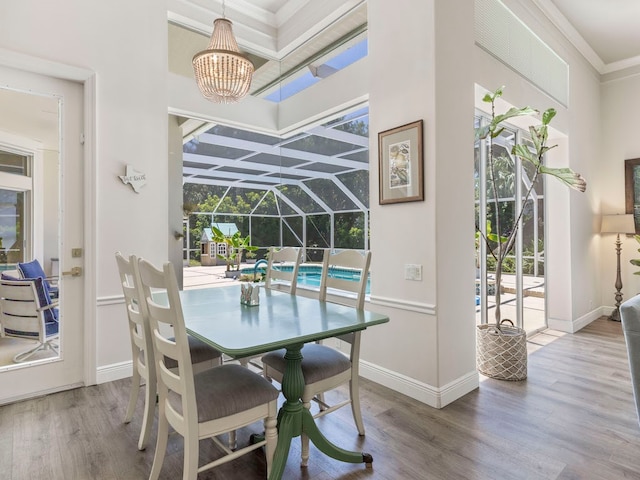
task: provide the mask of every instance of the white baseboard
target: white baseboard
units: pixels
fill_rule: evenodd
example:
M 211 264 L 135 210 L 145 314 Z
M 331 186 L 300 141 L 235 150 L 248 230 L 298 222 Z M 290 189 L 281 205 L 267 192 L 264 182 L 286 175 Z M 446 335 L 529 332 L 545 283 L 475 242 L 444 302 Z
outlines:
M 457 399 L 479 387 L 479 374 L 475 371 L 469 373 L 442 387 L 438 388 L 424 383 L 403 375 L 365 361 L 360 360 L 360 373 L 363 377 L 373 381 L 393 390 L 415 399 L 435 408 L 442 408 Z
M 4 398 L 0 399 L 0 405 L 5 405 L 25 400 L 33 399 L 51 394 L 73 389 L 78 388 L 84 386 L 84 383 L 76 383 L 72 384 L 59 386 L 53 388 L 42 390 L 35 392 L 31 392 L 27 394 Z
M 574 320 L 569 320 L 549 318 L 548 321 L 548 328 L 567 333 L 575 333 L 603 315 L 609 315 L 613 311 L 613 307 L 599 307 Z
M 133 361 L 127 361 L 100 367 L 97 368 L 96 383 L 99 384 L 130 377 L 133 375 Z
M 363 377 L 422 402 L 435 408 L 441 408 L 445 406 L 473 390 L 479 387 L 479 374 L 474 371 L 440 388 L 434 387 L 398 373 L 361 360 L 360 365 L 360 373 Z M 105 366 L 99 367 L 96 376 L 98 384 L 121 379 L 131 377 L 133 365 L 131 361 L 127 361 Z

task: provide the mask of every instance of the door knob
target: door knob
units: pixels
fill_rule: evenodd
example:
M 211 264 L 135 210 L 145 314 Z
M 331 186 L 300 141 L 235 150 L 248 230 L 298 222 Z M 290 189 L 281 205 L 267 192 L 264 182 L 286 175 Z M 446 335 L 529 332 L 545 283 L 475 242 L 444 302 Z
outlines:
M 74 276 L 81 276 L 82 274 L 82 268 L 80 267 L 72 267 L 70 271 L 63 271 L 62 274 L 64 276 L 69 276 L 67 275 Z

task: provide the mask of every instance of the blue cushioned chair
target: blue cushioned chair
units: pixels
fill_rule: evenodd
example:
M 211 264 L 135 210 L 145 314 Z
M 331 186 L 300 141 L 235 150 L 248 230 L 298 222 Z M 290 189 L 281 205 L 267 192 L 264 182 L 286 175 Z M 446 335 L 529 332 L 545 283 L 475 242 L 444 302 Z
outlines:
M 18 263 L 17 267 L 20 274 L 25 279 L 41 277 L 44 281 L 45 287 L 47 288 L 49 295 L 53 298 L 58 298 L 58 286 L 53 284 L 53 283 L 57 282 L 57 278 L 47 277 L 40 263 L 36 258 L 30 262 Z
M 4 336 L 34 340 L 38 342 L 35 347 L 16 355 L 12 361 L 19 363 L 24 361 L 43 349 L 50 349 L 58 353 L 58 345 L 52 342 L 59 338 L 59 324 L 57 303 L 51 301 L 43 279 L 38 277 L 34 279 L 10 280 L 0 279 L 0 322 Z

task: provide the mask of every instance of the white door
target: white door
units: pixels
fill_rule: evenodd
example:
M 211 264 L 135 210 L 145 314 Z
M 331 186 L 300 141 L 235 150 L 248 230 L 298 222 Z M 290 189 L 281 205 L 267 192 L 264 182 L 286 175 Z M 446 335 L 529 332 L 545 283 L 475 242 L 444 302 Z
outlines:
M 84 123 L 83 84 L 0 66 L 0 118 L 0 148 L 22 152 L 30 159 L 25 175 L 33 184 L 24 188 L 25 206 L 20 223 L 24 222 L 23 254 L 25 262 L 37 258 L 48 273 L 57 268 L 61 274 L 71 271 L 76 266 L 75 275 L 60 275 L 59 313 L 60 327 L 59 354 L 48 358 L 38 358 L 19 364 L 0 365 L 0 404 L 41 394 L 76 387 L 85 382 L 85 339 L 83 261 L 84 261 L 83 218 L 85 206 L 82 133 Z M 0 338 L 0 355 L 5 339 Z M 9 262 L 4 268 L 10 268 Z

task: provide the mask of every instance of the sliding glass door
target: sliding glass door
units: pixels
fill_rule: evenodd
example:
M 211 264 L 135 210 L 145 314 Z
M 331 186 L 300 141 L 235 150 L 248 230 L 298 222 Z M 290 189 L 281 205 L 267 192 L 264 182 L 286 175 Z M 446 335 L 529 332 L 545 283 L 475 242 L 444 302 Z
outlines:
M 524 201 L 525 192 L 530 188 L 533 172 L 524 167 L 518 158 L 511 154 L 514 143 L 528 143 L 527 133 L 514 127 L 502 131 L 494 141 L 494 147 L 502 158 L 496 163 L 496 192 L 490 186 L 486 164 L 488 144 L 484 141 L 477 141 L 475 147 L 475 186 L 476 230 L 490 233 L 498 215 L 502 225 L 512 224 L 522 211 L 521 226 L 514 248 L 507 257 L 501 286 L 495 284 L 495 262 L 490 252 L 498 245 L 493 241 L 485 245 L 480 234 L 476 233 L 476 310 L 478 323 L 492 323 L 496 288 L 501 288 L 501 302 L 502 318 L 507 318 L 531 333 L 546 328 L 544 251 L 545 235 L 544 181 L 541 175 L 534 186 L 533 193 L 528 201 Z M 487 117 L 480 115 L 475 118 L 476 126 L 489 121 Z M 494 198 L 498 198 L 498 209 L 494 207 Z

